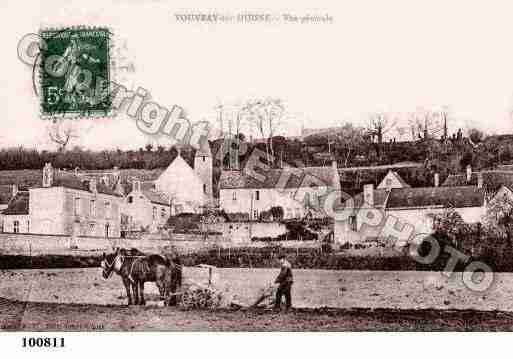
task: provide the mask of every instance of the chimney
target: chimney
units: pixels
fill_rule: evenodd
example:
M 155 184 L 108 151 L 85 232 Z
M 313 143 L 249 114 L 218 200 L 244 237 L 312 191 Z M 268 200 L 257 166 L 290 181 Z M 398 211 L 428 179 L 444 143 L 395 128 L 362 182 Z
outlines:
M 18 185 L 16 184 L 12 184 L 12 197 L 15 197 L 18 192 Z
M 116 181 L 115 192 L 118 194 L 124 196 L 124 190 L 120 179 L 118 179 L 117 183 Z
M 138 180 L 133 180 L 132 183 L 132 188 L 133 186 L 132 190 L 136 191 L 140 191 L 141 189 L 141 182 Z
M 469 182 L 471 181 L 472 169 L 471 165 L 469 165 L 471 164 L 467 165 L 466 170 L 466 181 Z
M 51 187 L 53 183 L 53 168 L 51 164 L 52 163 L 47 162 L 49 163 L 45 163 L 45 165 L 43 169 L 43 173 L 42 186 L 46 188 Z
M 93 193 L 97 193 L 97 180 L 95 178 L 91 178 L 89 181 L 89 190 Z
M 483 188 L 483 176 L 482 172 L 478 172 L 477 177 L 477 187 L 479 188 Z
M 374 185 L 372 184 L 365 184 L 363 194 L 364 192 L 364 201 L 367 205 L 372 206 L 374 206 Z
M 434 176 L 434 187 L 439 187 L 439 173 L 435 173 Z

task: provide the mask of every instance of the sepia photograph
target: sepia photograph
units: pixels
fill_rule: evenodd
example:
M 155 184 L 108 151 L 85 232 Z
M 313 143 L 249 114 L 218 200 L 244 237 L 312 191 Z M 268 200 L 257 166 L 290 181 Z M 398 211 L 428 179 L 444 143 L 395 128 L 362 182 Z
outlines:
M 108 333 L 237 332 L 358 332 L 511 332 L 513 328 L 513 91 L 512 6 L 506 2 L 474 3 L 459 1 L 358 1 L 299 3 L 286 0 L 248 5 L 226 0 L 214 3 L 155 0 L 62 1 L 8 1 L 2 4 L 3 79 L 1 89 L 3 127 L 0 133 L 0 330 L 19 339 L 16 345 L 29 351 L 66 348 L 73 333 L 89 333 L 106 341 Z

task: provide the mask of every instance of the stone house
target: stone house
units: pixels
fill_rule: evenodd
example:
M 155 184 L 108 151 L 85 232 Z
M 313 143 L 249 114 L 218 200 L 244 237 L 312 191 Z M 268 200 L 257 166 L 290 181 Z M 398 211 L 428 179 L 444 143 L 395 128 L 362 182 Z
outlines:
M 167 168 L 162 172 L 158 178 L 153 181 L 156 190 L 163 193 L 170 199 L 172 215 L 183 213 L 201 213 L 206 206 L 212 205 L 213 201 L 212 172 L 213 173 L 212 162 L 212 157 L 209 146 L 205 144 L 196 151 L 193 169 L 179 154 Z
M 18 186 L 17 184 L 14 184 L 10 185 L 0 185 L 0 213 L 6 209 L 7 209 L 9 202 L 15 197 L 18 192 Z M 4 216 L 0 214 L 0 231 L 3 231 L 4 220 Z
M 131 231 L 139 231 L 145 229 L 152 233 L 157 232 L 165 226 L 171 213 L 170 200 L 163 192 L 160 192 L 155 189 L 153 183 L 141 183 L 140 181 L 134 180 L 132 188 L 123 201 L 121 210 L 122 214 L 127 216 L 128 221 L 126 230 Z
M 12 233 L 30 233 L 29 202 L 29 191 L 18 191 L 9 201 L 8 205 L 2 212 L 3 232 Z
M 123 197 L 113 189 L 98 183 L 94 179 L 84 180 L 70 173 L 59 172 L 55 174 L 50 162 L 44 166 L 41 186 L 31 188 L 27 191 L 19 191 L 16 196 L 12 199 L 3 214 L 5 224 L 4 231 L 9 232 L 57 235 L 91 236 L 102 237 L 120 237 L 120 205 Z
M 243 170 L 222 171 L 219 184 L 219 200 L 220 208 L 228 213 L 248 213 L 250 220 L 257 220 L 263 211 L 267 211 L 274 206 L 281 206 L 284 211 L 284 219 L 301 218 L 313 211 L 319 213 L 322 197 L 331 191 L 339 189 L 340 183 L 335 160 L 331 166 L 323 167 L 288 168 L 270 169 L 262 174 L 263 178 L 256 178 Z
M 357 243 L 372 240 L 386 243 L 391 232 L 397 234 L 396 239 L 407 241 L 426 236 L 432 233 L 436 216 L 451 208 L 458 212 L 464 221 L 468 223 L 480 223 L 486 214 L 487 202 L 484 188 L 476 186 L 400 188 L 382 189 L 374 189 L 374 185 L 365 185 L 363 192 L 352 198 L 351 202 L 346 202 L 345 207 L 341 207 L 338 213 L 345 213 L 340 217 L 336 218 L 334 232 L 336 243 Z

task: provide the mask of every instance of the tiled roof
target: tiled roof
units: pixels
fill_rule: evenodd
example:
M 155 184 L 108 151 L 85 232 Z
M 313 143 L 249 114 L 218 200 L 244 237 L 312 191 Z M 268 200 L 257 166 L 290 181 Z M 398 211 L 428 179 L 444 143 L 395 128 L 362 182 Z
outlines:
M 152 181 L 142 181 L 141 184 L 141 191 L 148 191 L 155 190 L 155 183 Z M 123 188 L 125 195 L 126 195 L 133 191 L 134 186 L 133 181 L 130 180 L 129 182 L 122 184 Z
M 85 180 L 71 173 L 65 173 L 61 172 L 59 173 L 54 172 L 54 177 L 52 185 L 54 187 L 62 187 L 86 191 L 90 191 L 89 188 L 89 180 Z M 101 183 L 97 183 L 97 189 L 98 193 L 100 193 L 117 196 L 121 196 L 120 194 L 116 193 L 113 187 L 104 184 L 100 182 Z
M 399 188 L 391 190 L 386 203 L 386 209 L 411 208 L 436 207 L 438 206 L 458 208 L 471 207 L 480 207 L 484 205 L 485 199 L 485 191 L 475 186 L 458 186 L 456 187 L 432 187 L 410 188 Z
M 305 167 L 303 168 L 295 168 L 273 169 L 263 172 L 258 172 L 265 179 L 262 181 L 241 171 L 222 171 L 219 184 L 219 189 L 264 188 L 273 188 L 284 187 L 280 182 L 281 175 L 288 179 L 285 188 L 315 187 L 324 186 L 333 186 L 334 174 L 332 167 Z
M 394 164 L 388 165 L 365 166 L 353 167 L 338 168 L 339 173 L 358 171 L 373 171 L 392 170 L 400 168 L 418 168 L 423 166 L 423 163 L 412 162 L 399 162 Z
M 495 192 L 503 185 L 510 187 L 513 186 L 513 171 L 482 171 L 480 172 L 472 172 L 470 182 L 467 182 L 466 178 L 466 174 L 453 175 L 449 175 L 444 182 L 442 186 L 447 187 L 470 185 L 476 186 L 478 181 L 478 173 L 482 174 L 483 180 L 483 186 L 487 192 Z
M 170 201 L 168 197 L 162 192 L 152 189 L 141 189 L 142 193 L 153 203 L 155 203 L 165 205 L 169 205 Z
M 5 205 L 9 203 L 9 202 L 12 198 L 12 194 L 13 188 L 12 190 L 12 185 L 0 185 L 0 205 Z
M 29 215 L 29 191 L 19 191 L 14 198 L 10 201 L 8 206 L 2 213 L 5 215 Z
M 388 191 L 384 189 L 374 189 L 374 207 L 378 207 L 376 208 L 383 207 L 386 203 L 386 202 L 388 195 Z M 359 208 L 363 207 L 364 203 L 364 197 L 363 192 L 362 192 L 353 197 L 354 205 L 355 208 Z

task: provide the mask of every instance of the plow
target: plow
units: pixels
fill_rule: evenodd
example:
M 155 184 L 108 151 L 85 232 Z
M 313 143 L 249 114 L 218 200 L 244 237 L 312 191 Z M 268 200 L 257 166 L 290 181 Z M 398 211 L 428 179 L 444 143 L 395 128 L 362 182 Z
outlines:
M 267 308 L 273 306 L 276 292 L 276 288 L 274 284 L 270 284 L 261 289 L 254 301 L 249 304 L 239 301 L 236 294 L 232 293 L 228 290 L 223 290 L 217 287 L 214 279 L 216 267 L 202 264 L 197 267 L 205 269 L 208 273 L 208 278 L 204 284 L 189 278 L 184 278 L 182 287 L 177 293 L 171 293 L 171 296 L 176 296 L 178 305 L 185 309 L 212 309 L 225 308 L 238 309 L 263 307 Z

